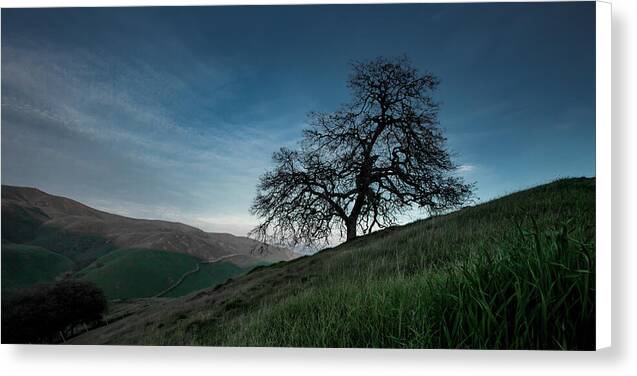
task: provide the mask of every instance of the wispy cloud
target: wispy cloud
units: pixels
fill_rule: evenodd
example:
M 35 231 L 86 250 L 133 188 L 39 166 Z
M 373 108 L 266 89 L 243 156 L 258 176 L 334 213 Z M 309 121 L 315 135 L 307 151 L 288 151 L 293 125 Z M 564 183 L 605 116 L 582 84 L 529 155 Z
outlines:
M 37 145 L 42 143 L 41 137 L 48 134 L 47 147 L 53 151 L 45 155 L 61 158 L 55 146 L 64 144 L 64 134 L 70 134 L 81 143 L 98 145 L 91 152 L 116 154 L 121 161 L 113 159 L 108 169 L 103 171 L 104 179 L 110 179 L 129 166 L 121 164 L 123 159 L 163 181 L 162 186 L 152 185 L 141 175 L 138 181 L 129 181 L 128 193 L 140 189 L 162 191 L 158 196 L 187 199 L 192 203 L 203 202 L 202 214 L 173 207 L 169 210 L 163 205 L 126 201 L 129 197 L 110 198 L 106 201 L 93 201 L 107 211 L 104 202 L 110 202 L 110 210 L 125 215 L 168 219 L 166 213 L 176 219 L 207 225 L 208 229 L 247 227 L 245 217 L 240 224 L 198 220 L 194 217 L 229 212 L 228 204 L 243 203 L 232 210 L 247 213 L 257 176 L 268 166 L 272 151 L 280 146 L 291 143 L 299 136 L 300 120 L 288 114 L 263 114 L 262 118 L 239 124 L 225 121 L 216 117 L 213 94 L 203 95 L 212 101 L 202 104 L 200 95 L 192 96 L 193 103 L 166 104 L 175 93 L 188 93 L 188 89 L 201 86 L 201 82 L 192 82 L 189 74 L 180 75 L 164 71 L 142 60 L 124 62 L 100 53 L 56 51 L 29 43 L 17 45 L 3 45 L 2 85 L 3 165 L 11 166 L 25 156 L 17 150 L 31 150 L 29 158 L 45 158 L 44 152 Z M 221 97 L 235 94 L 226 84 L 232 79 L 232 72 L 225 70 L 223 79 L 215 77 L 214 64 L 210 72 L 199 72 L 196 80 L 208 80 L 207 84 L 214 88 L 226 85 L 223 92 L 214 94 Z M 3 168 L 3 179 L 12 182 L 11 169 Z M 225 187 L 222 193 L 215 190 L 224 182 L 235 184 L 235 188 Z M 77 154 L 73 157 L 79 162 L 95 157 Z M 74 162 L 76 168 L 95 169 L 88 164 L 80 165 Z M 206 69 L 200 62 L 193 62 L 194 69 Z M 35 130 L 28 134 L 24 124 Z M 69 167 L 60 164 L 60 170 Z M 227 197 L 230 191 L 236 197 Z M 32 185 L 39 185 L 35 178 Z
M 458 165 L 457 171 L 461 173 L 467 173 L 475 171 L 476 167 L 476 166 L 469 164 L 463 164 L 459 166 Z
M 230 124 L 217 120 L 198 128 L 186 123 L 200 123 L 209 121 L 206 114 L 192 113 L 190 118 L 171 113 L 170 109 L 157 105 L 148 100 L 148 96 L 159 98 L 163 91 L 172 90 L 176 91 L 188 85 L 180 78 L 156 72 L 155 68 L 140 62 L 134 65 L 134 74 L 126 73 L 130 77 L 124 88 L 115 83 L 99 81 L 97 72 L 105 70 L 109 62 L 101 62 L 93 68 L 96 76 L 75 73 L 88 70 L 87 66 L 96 61 L 95 56 L 80 56 L 70 60 L 59 53 L 7 47 L 3 52 L 7 58 L 3 68 L 3 106 L 5 110 L 22 112 L 49 122 L 51 126 L 61 127 L 102 143 L 115 143 L 131 157 L 147 163 L 157 163 L 157 167 L 230 163 L 234 157 L 248 158 L 261 151 L 264 141 L 283 135 L 262 131 L 269 128 L 267 122 L 281 119 L 264 119 L 263 124 L 242 125 Z M 252 159 L 256 162 L 262 159 L 259 155 Z

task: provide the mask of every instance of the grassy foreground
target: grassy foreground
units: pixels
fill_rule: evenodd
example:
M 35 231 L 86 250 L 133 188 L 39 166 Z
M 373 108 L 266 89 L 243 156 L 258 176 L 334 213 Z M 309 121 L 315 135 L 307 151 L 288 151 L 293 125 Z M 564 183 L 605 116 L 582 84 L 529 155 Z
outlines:
M 375 233 L 312 256 L 261 268 L 216 288 L 175 300 L 158 302 L 117 322 L 78 337 L 76 343 L 109 343 L 191 345 L 346 347 L 535 349 L 593 349 L 595 344 L 595 180 L 582 178 L 561 180 L 446 215 L 435 217 Z

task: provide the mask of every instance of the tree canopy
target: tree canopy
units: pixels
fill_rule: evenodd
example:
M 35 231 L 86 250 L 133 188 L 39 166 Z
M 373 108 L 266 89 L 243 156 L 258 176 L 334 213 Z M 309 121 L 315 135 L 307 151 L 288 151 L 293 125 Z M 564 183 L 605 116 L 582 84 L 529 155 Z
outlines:
M 380 57 L 371 61 L 355 63 L 347 84 L 352 96 L 351 102 L 331 113 L 315 112 L 309 113 L 309 124 L 297 149 L 282 148 L 273 155 L 274 169 L 261 176 L 251 210 L 261 222 L 250 234 L 264 241 L 291 245 L 324 243 L 337 234 L 350 240 L 363 233 L 395 224 L 399 215 L 415 206 L 433 212 L 459 207 L 471 198 L 473 186 L 456 175 L 457 165 L 453 162 L 438 120 L 439 105 L 430 97 L 440 82 L 432 73 L 421 73 L 404 57 L 393 59 Z
M 107 301 L 101 289 L 91 282 L 68 279 L 10 292 L 3 291 L 2 308 L 2 343 L 56 343 L 62 341 L 74 332 L 77 326 L 83 324 L 92 324 L 100 321 L 107 308 Z

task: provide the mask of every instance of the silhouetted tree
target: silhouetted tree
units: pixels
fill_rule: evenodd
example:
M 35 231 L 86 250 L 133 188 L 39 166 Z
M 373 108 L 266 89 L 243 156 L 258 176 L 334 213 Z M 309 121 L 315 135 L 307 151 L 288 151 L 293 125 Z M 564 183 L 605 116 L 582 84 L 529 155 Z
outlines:
M 8 294 L 3 293 L 2 306 L 2 343 L 54 343 L 62 340 L 61 335 L 67 338 L 79 324 L 91 324 L 100 321 L 107 307 L 107 301 L 102 291 L 91 282 L 74 280 L 64 280 L 50 284 L 36 286 Z
M 355 63 L 348 84 L 353 100 L 339 110 L 331 113 L 310 113 L 310 127 L 304 131 L 304 137 L 297 150 L 282 148 L 272 156 L 276 168 L 261 177 L 251 211 L 262 221 L 250 234 L 263 241 L 289 244 L 314 244 L 318 241 L 327 241 L 336 229 L 349 240 L 356 238 L 359 229 L 365 233 L 394 224 L 399 214 L 414 206 L 433 212 L 458 207 L 471 198 L 472 186 L 453 174 L 457 167 L 451 160 L 438 120 L 438 104 L 434 102 L 430 95 L 440 81 L 430 73 L 421 74 L 411 66 L 407 58 L 389 59 L 383 57 L 367 62 Z

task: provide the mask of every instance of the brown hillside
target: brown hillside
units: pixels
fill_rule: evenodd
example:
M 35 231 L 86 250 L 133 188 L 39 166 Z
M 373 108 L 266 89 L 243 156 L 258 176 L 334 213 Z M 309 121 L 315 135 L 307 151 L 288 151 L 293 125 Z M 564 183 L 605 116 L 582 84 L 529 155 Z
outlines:
M 244 265 L 260 261 L 280 261 L 294 258 L 294 253 L 287 249 L 270 246 L 264 255 L 253 255 L 252 250 L 259 244 L 255 240 L 222 233 L 208 233 L 194 227 L 179 223 L 156 220 L 135 219 L 112 214 L 94 209 L 78 202 L 64 197 L 51 195 L 34 188 L 8 186 L 2 185 L 2 211 L 3 221 L 27 220 L 39 227 L 35 230 L 51 228 L 71 234 L 97 236 L 105 239 L 120 248 L 155 249 L 189 254 L 202 259 L 211 259 L 233 254 L 246 255 L 229 261 Z M 8 235 L 3 232 L 3 239 Z

